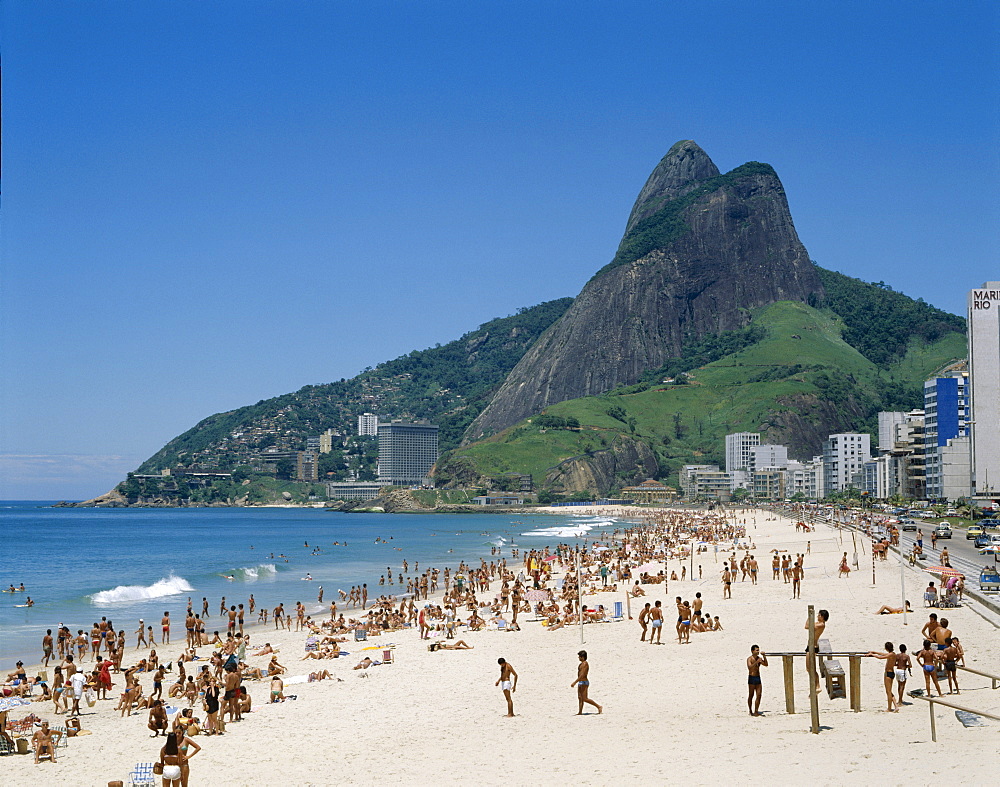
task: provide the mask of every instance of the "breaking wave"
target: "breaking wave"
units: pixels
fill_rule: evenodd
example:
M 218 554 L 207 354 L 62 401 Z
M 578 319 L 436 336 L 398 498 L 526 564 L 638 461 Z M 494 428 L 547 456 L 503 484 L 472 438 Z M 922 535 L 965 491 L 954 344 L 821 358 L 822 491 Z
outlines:
M 271 563 L 267 563 L 249 567 L 240 567 L 225 575 L 227 578 L 231 576 L 234 581 L 254 581 L 260 578 L 273 575 L 277 573 L 276 566 Z
M 193 591 L 192 587 L 184 578 L 171 575 L 148 586 L 136 585 L 121 585 L 109 590 L 100 591 L 89 596 L 91 603 L 98 605 L 105 605 L 151 599 L 181 594 Z

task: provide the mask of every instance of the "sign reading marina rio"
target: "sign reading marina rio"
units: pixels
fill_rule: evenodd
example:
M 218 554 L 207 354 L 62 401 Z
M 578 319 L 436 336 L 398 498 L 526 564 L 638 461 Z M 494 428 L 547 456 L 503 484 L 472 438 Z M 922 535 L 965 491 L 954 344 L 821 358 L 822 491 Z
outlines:
M 992 306 L 991 301 L 1000 301 L 1000 290 L 972 290 L 973 301 L 972 308 L 975 310 L 988 310 Z

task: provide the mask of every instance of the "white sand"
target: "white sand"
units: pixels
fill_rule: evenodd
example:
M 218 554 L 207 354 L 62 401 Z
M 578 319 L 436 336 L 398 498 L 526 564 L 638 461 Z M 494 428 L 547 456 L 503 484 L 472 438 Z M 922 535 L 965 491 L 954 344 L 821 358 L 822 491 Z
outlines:
M 938 743 L 930 743 L 928 703 L 916 700 L 897 714 L 885 713 L 880 660 L 863 659 L 862 714 L 851 713 L 847 700 L 820 699 L 821 735 L 810 734 L 804 660 L 797 658 L 796 715 L 785 714 L 780 658 L 764 671 L 763 719 L 748 716 L 745 658 L 753 642 L 767 651 L 803 651 L 807 604 L 831 610 L 827 634 L 835 650 L 881 649 L 884 640 L 903 641 L 916 653 L 927 616 L 920 602 L 927 575 L 907 571 L 906 592 L 918 610 L 904 629 L 902 617 L 871 614 L 883 603 L 899 604 L 899 567 L 894 557 L 877 567 L 877 587 L 872 587 L 870 553 L 860 554 L 861 568 L 845 580 L 835 576 L 840 553 L 853 550 L 828 529 L 812 534 L 801 600 L 790 600 L 790 585 L 770 580 L 769 548 L 805 551 L 805 540 L 788 521 L 765 521 L 763 512 L 752 530 L 762 571 L 759 586 L 736 582 L 731 600 L 723 600 L 714 554 L 700 555 L 705 580 L 671 583 L 646 597 L 664 599 L 667 610 L 663 647 L 640 643 L 636 621 L 584 626 L 591 667 L 591 696 L 605 706 L 604 715 L 576 716 L 575 674 L 581 635 L 578 626 L 551 632 L 532 622 L 520 632 L 460 633 L 476 650 L 430 653 L 413 630 L 372 641 L 396 642 L 395 663 L 356 673 L 359 649 L 348 644 L 352 656 L 334 661 L 301 661 L 303 634 L 254 633 L 254 642 L 281 645 L 280 660 L 293 676 L 324 667 L 344 681 L 289 686 L 299 700 L 266 706 L 267 682 L 248 683 L 256 710 L 221 737 L 197 737 L 203 749 L 191 762 L 191 784 L 251 785 L 277 783 L 291 785 L 427 783 L 452 784 L 609 784 L 628 779 L 707 784 L 724 777 L 729 783 L 910 784 L 995 778 L 999 724 L 965 730 L 948 708 L 938 710 Z M 123 779 L 136 762 L 156 760 L 162 741 L 149 738 L 145 714 L 121 720 L 108 700 L 83 717 L 83 726 L 94 734 L 70 740 L 55 765 L 21 755 L 0 759 L 0 782 L 13 785 L 93 785 Z M 1000 675 L 997 630 L 968 607 L 943 612 L 966 648 L 968 666 Z M 692 644 L 680 646 L 671 638 L 674 595 L 691 599 L 700 590 L 707 612 L 722 617 L 724 632 L 692 634 Z M 988 680 L 960 672 L 961 704 L 1000 715 L 1000 691 L 991 691 Z M 506 719 L 503 695 L 495 686 L 498 656 L 504 656 L 520 674 L 514 719 Z M 58 724 L 49 704 L 36 704 L 30 709 Z M 624 597 L 608 593 L 590 598 L 607 605 Z M 911 687 L 923 687 L 916 664 Z M 268 656 L 249 660 L 263 667 Z

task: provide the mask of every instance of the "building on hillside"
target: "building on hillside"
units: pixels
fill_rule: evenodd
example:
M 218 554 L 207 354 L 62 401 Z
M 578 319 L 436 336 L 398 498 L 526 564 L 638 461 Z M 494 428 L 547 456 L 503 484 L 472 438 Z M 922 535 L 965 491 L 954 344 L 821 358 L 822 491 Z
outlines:
M 384 485 L 377 482 L 352 481 L 354 482 L 331 482 L 327 484 L 327 490 L 328 498 L 332 500 L 372 500 L 378 497 L 379 491 Z
M 310 482 L 318 481 L 318 464 L 319 456 L 318 452 L 308 451 L 297 452 L 296 459 L 296 480 Z
M 379 423 L 378 428 L 378 445 L 377 478 L 380 483 L 393 485 L 407 485 L 423 483 L 438 458 L 438 426 L 427 423 L 410 423 L 394 421 L 390 423 Z
M 1000 384 L 1000 281 L 985 282 L 982 288 L 970 291 L 968 297 L 969 401 L 971 412 L 972 493 L 974 497 L 991 500 L 1000 494 Z
M 358 416 L 358 436 L 377 436 L 379 424 L 378 416 L 367 412 Z
M 648 479 L 637 485 L 623 488 L 621 492 L 622 497 L 637 503 L 654 504 L 664 504 L 673 502 L 678 496 L 677 490 L 660 482 Z
M 861 469 L 864 463 L 870 460 L 870 434 L 840 433 L 832 435 L 825 441 L 823 459 L 824 491 L 827 495 L 845 490 L 854 486 L 854 477 Z
M 680 483 L 686 499 L 713 499 L 728 502 L 731 497 L 731 479 L 730 474 L 720 470 L 719 465 L 684 465 L 680 472 Z
M 305 441 L 305 450 L 311 452 L 320 453 L 321 437 L 319 436 L 308 436 Z
M 861 469 L 854 485 L 875 497 L 884 498 L 896 496 L 911 499 L 922 499 L 926 498 L 925 437 L 925 414 L 923 410 L 913 410 L 904 414 L 904 421 L 894 423 L 892 444 L 883 449 L 879 457 Z
M 924 383 L 926 495 L 928 499 L 955 499 L 968 496 L 971 489 L 970 460 L 968 453 L 970 449 L 969 430 L 969 405 L 968 401 L 969 381 L 968 364 L 962 363 L 953 366 L 942 375 L 928 380 Z
M 751 451 L 753 464 L 751 468 L 755 471 L 773 468 L 785 468 L 788 464 L 788 448 L 782 445 L 762 444 L 752 448 Z
M 341 439 L 341 435 L 333 429 L 327 429 L 318 437 L 318 449 L 319 453 L 326 454 L 331 453 L 333 449 L 334 443 L 340 443 Z
M 518 495 L 490 493 L 472 498 L 471 502 L 476 505 L 489 506 L 520 506 L 524 504 L 525 498 Z
M 745 470 L 751 472 L 755 469 L 753 463 L 753 448 L 761 444 L 761 435 L 757 433 L 742 432 L 725 435 L 726 463 L 726 472 L 731 473 L 738 470 Z
M 879 440 L 878 447 L 878 451 L 887 451 L 892 449 L 895 439 L 895 426 L 905 421 L 905 412 L 888 411 L 878 412 L 878 436 Z
M 782 468 L 774 467 L 756 470 L 753 474 L 753 493 L 755 498 L 774 501 L 785 499 L 787 486 L 787 472 Z

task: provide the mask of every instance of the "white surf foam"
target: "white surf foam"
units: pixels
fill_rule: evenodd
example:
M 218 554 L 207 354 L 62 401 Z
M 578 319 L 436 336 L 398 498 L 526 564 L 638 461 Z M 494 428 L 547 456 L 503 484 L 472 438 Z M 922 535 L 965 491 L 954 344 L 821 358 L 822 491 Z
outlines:
M 521 533 L 521 536 L 528 537 L 539 537 L 572 538 L 584 535 L 592 529 L 593 525 L 582 523 L 575 523 L 568 526 L 551 527 L 538 529 Z
M 112 589 L 98 592 L 88 597 L 94 605 L 104 605 L 177 595 L 193 591 L 192 587 L 184 578 L 171 575 L 148 586 L 137 585 L 119 586 Z
M 267 563 L 249 567 L 242 567 L 232 570 L 231 575 L 235 581 L 254 581 L 263 577 L 276 574 L 277 570 L 275 564 Z

